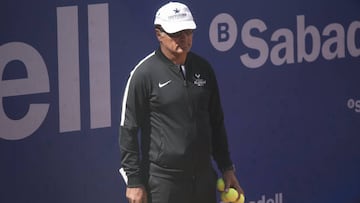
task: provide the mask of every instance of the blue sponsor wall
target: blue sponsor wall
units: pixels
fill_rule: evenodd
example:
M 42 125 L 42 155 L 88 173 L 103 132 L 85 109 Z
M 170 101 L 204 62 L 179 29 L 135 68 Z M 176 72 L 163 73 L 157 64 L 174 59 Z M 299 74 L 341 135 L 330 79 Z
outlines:
M 232 156 L 237 168 L 237 173 L 249 203 L 314 203 L 323 202 L 360 203 L 360 41 L 360 2 L 355 0 L 332 0 L 326 1 L 296 0 L 292 1 L 278 0 L 274 1 L 256 0 L 231 2 L 217 1 L 184 1 L 191 9 L 198 25 L 194 38 L 193 50 L 208 59 L 214 67 L 219 83 Z M 33 202 L 41 203 L 50 202 L 68 203 L 77 202 L 126 202 L 124 184 L 118 172 L 119 167 L 118 130 L 123 90 L 129 73 L 137 62 L 158 47 L 152 25 L 155 12 L 165 1 L 79 1 L 63 0 L 45 1 L 5 0 L 0 3 L 0 155 L 0 202 L 8 203 Z

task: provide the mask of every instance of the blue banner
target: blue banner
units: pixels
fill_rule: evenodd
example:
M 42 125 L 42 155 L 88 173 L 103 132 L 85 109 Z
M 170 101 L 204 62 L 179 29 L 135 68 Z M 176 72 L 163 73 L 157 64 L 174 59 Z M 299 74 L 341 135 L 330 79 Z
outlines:
M 325 1 L 297 0 L 289 2 L 284 0 L 270 1 L 261 0 L 228 2 L 182 1 L 190 7 L 198 27 L 194 33 L 193 51 L 209 60 L 215 70 L 219 84 L 232 158 L 235 163 L 239 179 L 248 203 L 310 203 L 327 202 L 356 203 L 360 202 L 360 32 L 360 2 L 353 0 L 333 0 Z M 0 202 L 18 203 L 23 202 L 67 202 L 126 202 L 125 185 L 119 173 L 120 161 L 118 138 L 122 96 L 129 73 L 140 60 L 159 46 L 154 32 L 153 20 L 156 10 L 167 1 L 136 1 L 94 0 L 80 1 L 62 0 L 33 2 L 22 0 L 0 2 L 0 153 Z

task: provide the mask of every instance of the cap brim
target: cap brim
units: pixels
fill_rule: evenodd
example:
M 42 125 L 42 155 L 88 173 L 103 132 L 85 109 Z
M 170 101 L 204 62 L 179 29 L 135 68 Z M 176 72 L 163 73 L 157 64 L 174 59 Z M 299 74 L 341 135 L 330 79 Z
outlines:
M 184 22 L 179 22 L 173 23 L 175 22 L 169 23 L 162 23 L 161 25 L 165 32 L 170 33 L 175 33 L 183 30 L 192 29 L 196 29 L 196 25 L 194 21 L 186 21 Z

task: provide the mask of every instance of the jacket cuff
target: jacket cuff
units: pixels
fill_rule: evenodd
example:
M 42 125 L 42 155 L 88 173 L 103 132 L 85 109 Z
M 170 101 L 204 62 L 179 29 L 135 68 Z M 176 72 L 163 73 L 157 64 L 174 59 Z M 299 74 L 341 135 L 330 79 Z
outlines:
M 227 171 L 232 170 L 235 172 L 235 168 L 234 164 L 232 164 L 226 167 L 221 168 L 221 172 L 223 173 Z
M 132 176 L 128 177 L 128 182 L 127 187 L 131 188 L 143 186 L 144 185 L 141 176 Z

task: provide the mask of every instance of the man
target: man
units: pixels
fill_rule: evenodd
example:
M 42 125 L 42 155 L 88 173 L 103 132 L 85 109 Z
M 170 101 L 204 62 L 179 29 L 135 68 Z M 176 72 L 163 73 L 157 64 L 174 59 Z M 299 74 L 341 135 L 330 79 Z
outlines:
M 243 193 L 235 174 L 235 169 L 229 155 L 227 139 L 217 83 L 213 70 L 207 61 L 190 51 L 192 44 L 193 30 L 197 27 L 189 9 L 186 5 L 176 2 L 170 2 L 161 7 L 156 14 L 154 23 L 156 36 L 161 47 L 143 59 L 134 69 L 131 73 L 126 86 L 123 100 L 119 141 L 120 145 L 122 167 L 126 173 L 127 184 L 126 195 L 130 203 L 216 203 L 216 184 L 217 176 L 212 166 L 212 156 L 215 160 L 225 182 L 226 188 L 234 187 L 239 193 Z

